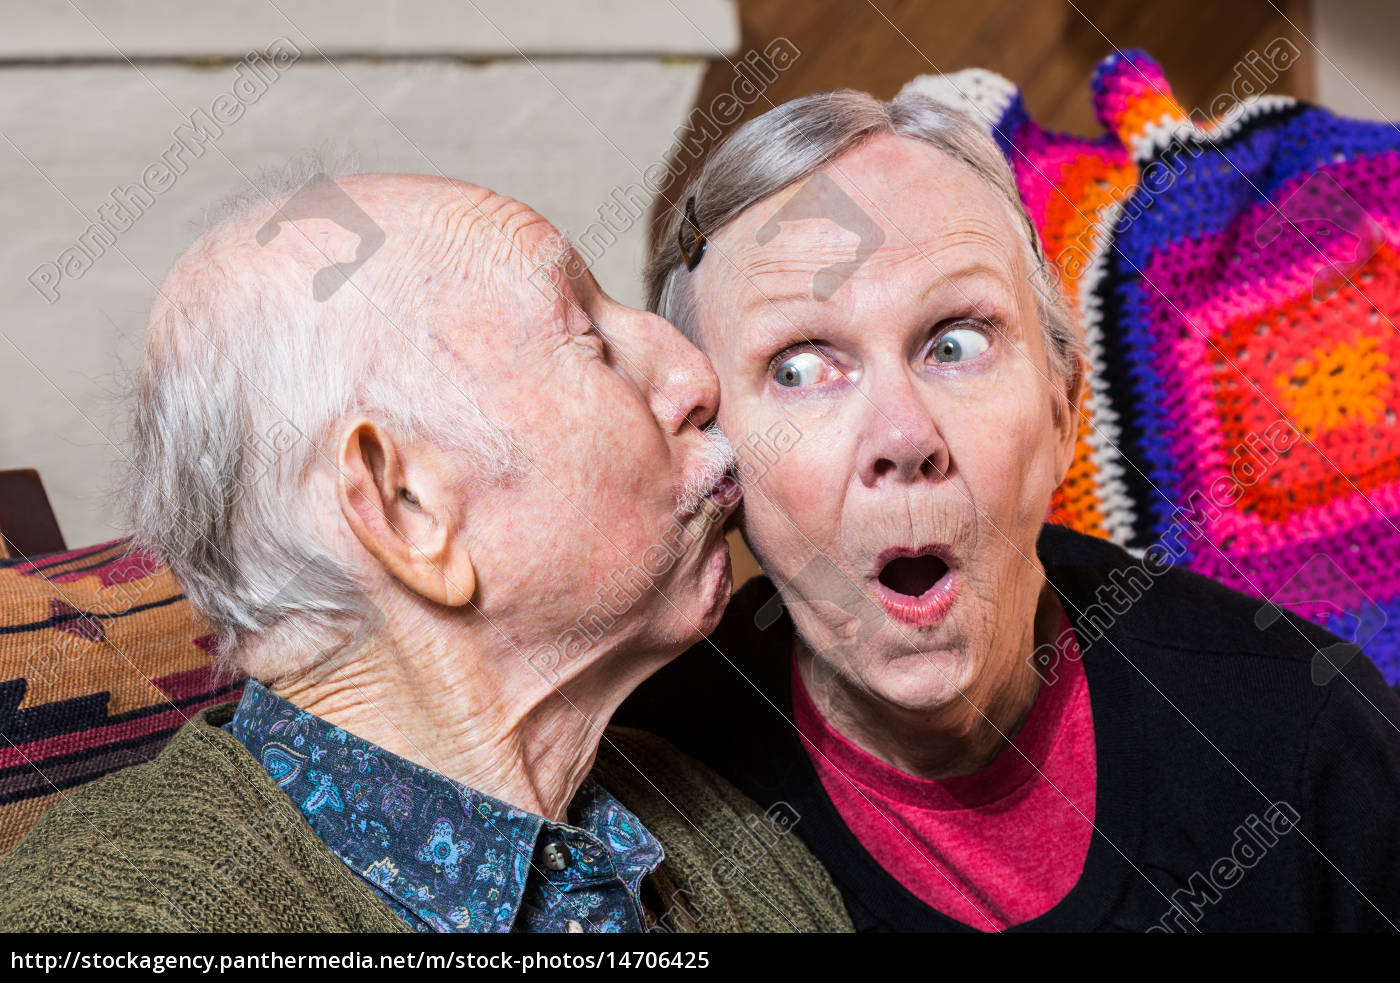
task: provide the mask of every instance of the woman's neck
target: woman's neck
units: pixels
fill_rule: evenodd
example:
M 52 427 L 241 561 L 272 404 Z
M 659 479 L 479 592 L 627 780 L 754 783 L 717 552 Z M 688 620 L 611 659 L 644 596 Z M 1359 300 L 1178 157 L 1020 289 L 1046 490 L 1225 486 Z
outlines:
M 925 779 L 942 779 L 972 774 L 987 766 L 1014 741 L 1034 705 L 1040 690 L 1040 679 L 1029 657 L 1036 645 L 1054 641 L 1064 614 L 1058 599 L 1047 584 L 1028 629 L 1000 642 L 1003 650 L 990 659 L 988 667 L 953 697 L 932 710 L 913 710 L 893 704 L 836 671 L 830 684 L 819 688 L 812 685 L 815 656 L 798 640 L 796 651 L 799 673 L 818 713 L 839 734 L 879 760 L 907 774 Z

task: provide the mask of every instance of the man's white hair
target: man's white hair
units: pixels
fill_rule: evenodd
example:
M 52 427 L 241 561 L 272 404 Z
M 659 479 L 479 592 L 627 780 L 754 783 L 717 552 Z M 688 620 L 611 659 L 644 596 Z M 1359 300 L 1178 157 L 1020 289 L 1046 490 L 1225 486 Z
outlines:
M 432 340 L 423 312 L 370 297 L 353 279 L 322 304 L 311 299 L 312 284 L 232 268 L 217 246 L 220 233 L 245 228 L 324 169 L 320 161 L 308 158 L 209 212 L 205 233 L 179 260 L 185 274 L 169 278 L 156 302 L 133 395 L 131 469 L 123 488 L 136 546 L 151 548 L 168 562 L 192 604 L 216 626 L 220 662 L 264 679 L 310 668 L 333 653 L 374 614 L 342 551 L 323 541 L 303 486 L 316 459 L 334 464 L 339 426 L 361 414 L 377 421 L 399 441 L 428 441 L 460 459 L 464 480 L 501 480 L 518 472 L 520 449 L 513 436 L 489 419 L 449 353 Z M 282 654 L 249 663 L 245 642 L 262 635 L 258 651 Z

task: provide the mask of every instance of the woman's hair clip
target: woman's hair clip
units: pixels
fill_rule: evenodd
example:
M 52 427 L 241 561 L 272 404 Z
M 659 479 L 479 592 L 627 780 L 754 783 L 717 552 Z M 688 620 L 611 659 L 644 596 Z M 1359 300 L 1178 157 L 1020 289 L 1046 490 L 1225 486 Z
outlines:
M 687 200 L 683 222 L 677 234 L 678 244 L 679 249 L 688 270 L 692 271 L 697 267 L 705 252 L 707 244 L 707 239 L 700 227 L 695 209 L 696 196 L 692 196 Z M 692 249 L 687 249 L 685 238 L 685 233 L 687 225 L 692 231 L 694 243 Z

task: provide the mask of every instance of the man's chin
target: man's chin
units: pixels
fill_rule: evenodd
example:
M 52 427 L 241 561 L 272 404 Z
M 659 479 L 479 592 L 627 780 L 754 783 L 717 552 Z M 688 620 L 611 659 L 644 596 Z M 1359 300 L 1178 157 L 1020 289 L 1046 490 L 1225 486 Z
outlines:
M 708 601 L 702 617 L 697 623 L 701 637 L 708 636 L 719 626 L 731 596 L 733 587 L 732 566 L 727 538 L 721 535 L 705 559 L 700 588 L 700 597 Z
M 655 585 L 660 596 L 647 609 L 646 617 L 652 619 L 650 636 L 661 649 L 673 649 L 676 655 L 700 642 L 718 628 L 732 593 L 732 575 L 727 541 L 721 535 L 715 543 L 708 545 L 703 554 L 688 556 L 683 564 L 679 563 L 668 580 Z
M 718 628 L 732 593 L 732 569 L 727 539 L 721 534 L 695 562 L 695 574 L 688 594 L 671 595 L 679 607 L 688 612 L 689 644 L 695 644 Z

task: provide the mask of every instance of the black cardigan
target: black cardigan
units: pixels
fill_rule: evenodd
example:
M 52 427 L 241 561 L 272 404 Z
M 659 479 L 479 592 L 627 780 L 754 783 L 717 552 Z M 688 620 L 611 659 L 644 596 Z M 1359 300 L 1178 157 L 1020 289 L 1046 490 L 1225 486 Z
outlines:
M 1113 569 L 1141 565 L 1111 543 L 1047 525 L 1036 548 L 1080 638 L 1093 715 L 1097 758 L 1095 830 L 1079 882 L 1050 912 L 1010 929 L 1084 931 L 1396 930 L 1400 923 L 1400 700 L 1363 654 L 1343 660 L 1338 674 L 1315 656 L 1339 639 L 1289 614 L 1260 629 L 1254 623 L 1262 602 L 1180 569 L 1163 574 L 1094 642 L 1080 621 Z M 882 868 L 850 833 L 821 786 L 793 726 L 789 675 L 792 626 L 787 614 L 760 630 L 754 617 L 776 591 L 770 581 L 758 578 L 737 592 L 718 630 L 643 685 L 617 714 L 617 722 L 654 731 L 713 767 L 764 807 L 785 801 L 799 817 L 795 829 L 834 877 L 858 931 L 973 931 L 920 901 Z M 1274 837 L 1267 822 L 1286 829 L 1288 809 L 1301 817 L 1292 829 Z

